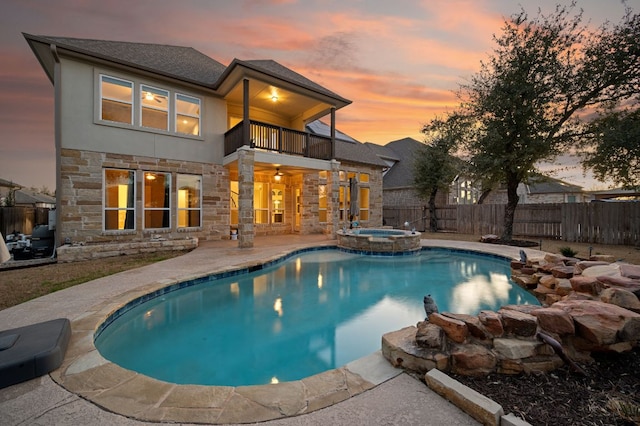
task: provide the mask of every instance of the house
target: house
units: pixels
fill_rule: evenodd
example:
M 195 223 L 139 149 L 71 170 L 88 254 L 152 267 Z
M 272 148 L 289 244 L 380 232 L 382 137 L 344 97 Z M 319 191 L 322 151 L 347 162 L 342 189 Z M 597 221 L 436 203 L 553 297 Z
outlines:
M 518 186 L 517 192 L 520 204 L 538 204 L 561 203 L 577 203 L 588 202 L 592 199 L 591 195 L 583 191 L 582 187 L 565 182 L 545 175 L 536 174 Z M 506 204 L 507 200 L 507 194 L 506 189 L 498 189 L 491 192 L 485 199 L 484 204 Z
M 350 182 L 357 182 L 361 225 L 374 227 L 382 224 L 382 172 L 385 165 L 368 147 L 337 131 L 334 113 L 352 102 L 273 60 L 234 60 L 227 66 L 190 47 L 44 36 L 23 34 L 54 87 L 57 198 L 56 235 L 57 246 L 67 241 L 84 243 L 143 242 L 159 237 L 166 240 L 195 237 L 206 240 L 237 238 L 239 247 L 252 247 L 256 235 L 325 233 L 331 237 L 349 220 Z
M 17 207 L 22 206 L 26 207 L 45 208 L 51 209 L 55 208 L 56 202 L 55 197 L 50 196 L 46 194 L 41 193 L 31 190 L 23 189 L 19 189 L 14 192 L 14 205 Z
M 22 186 L 14 182 L 3 179 L 0 178 L 0 206 L 4 206 L 8 196 L 13 192 L 23 187 Z

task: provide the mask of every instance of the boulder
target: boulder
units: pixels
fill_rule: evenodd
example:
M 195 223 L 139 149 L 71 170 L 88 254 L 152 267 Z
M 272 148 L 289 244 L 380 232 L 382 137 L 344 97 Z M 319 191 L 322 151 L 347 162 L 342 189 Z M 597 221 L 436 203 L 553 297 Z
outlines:
M 598 261 L 580 261 L 576 263 L 575 268 L 576 274 L 580 274 L 585 270 L 588 268 L 595 266 L 607 265 L 609 264 L 608 262 Z
M 501 316 L 504 329 L 506 334 L 525 337 L 529 337 L 535 335 L 537 327 L 537 318 L 532 315 L 515 310 L 510 309 L 506 309 L 503 307 L 498 312 Z
M 573 320 L 569 313 L 562 309 L 553 307 L 548 308 L 541 308 L 531 312 L 538 320 L 538 325 L 545 331 L 559 335 L 569 335 L 575 333 L 575 328 Z
M 483 310 L 478 314 L 478 318 L 486 331 L 490 334 L 495 337 L 499 337 L 504 334 L 504 330 L 500 315 L 496 312 Z
M 558 286 L 559 279 L 551 275 L 544 275 L 539 278 L 539 279 L 538 283 L 541 285 L 550 289 L 554 289 Z
M 469 333 L 468 328 L 464 322 L 454 318 L 448 317 L 438 313 L 435 313 L 429 316 L 429 322 L 442 328 L 446 334 L 448 338 L 455 342 L 460 343 L 465 341 Z
M 478 317 L 470 315 L 462 314 L 444 313 L 443 315 L 448 317 L 462 321 L 465 323 L 471 335 L 472 336 L 479 339 L 487 339 L 492 338 L 482 325 Z
M 445 348 L 445 333 L 440 327 L 427 321 L 418 323 L 415 336 L 416 342 L 419 346 L 428 348 L 439 349 L 441 350 Z
M 593 295 L 597 295 L 603 290 L 603 286 L 597 277 L 583 276 L 575 276 L 569 280 L 574 291 Z
M 628 310 L 615 305 L 598 301 L 582 300 L 565 300 L 554 304 L 553 308 L 565 310 L 573 319 L 576 327 L 576 335 L 585 339 L 590 342 L 600 346 L 615 344 L 621 341 L 629 341 L 640 340 L 640 314 Z
M 574 273 L 574 267 L 572 266 L 566 266 L 562 265 L 564 266 L 557 266 L 551 269 L 551 273 L 554 277 L 559 278 L 569 278 L 573 277 Z
M 619 268 L 621 276 L 627 278 L 635 280 L 640 280 L 640 265 L 624 264 L 620 264 Z
M 566 279 L 555 279 L 557 280 L 557 284 L 555 288 L 555 291 L 557 295 L 564 296 L 569 295 L 573 290 L 570 280 Z
M 451 351 L 451 366 L 454 373 L 465 375 L 484 375 L 490 373 L 495 369 L 497 362 L 496 356 L 489 350 L 481 345 L 471 344 L 465 345 L 458 345 Z
M 604 302 L 613 304 L 640 314 L 640 301 L 636 295 L 629 291 L 621 288 L 609 288 L 602 291 L 600 295 L 600 299 Z
M 519 359 L 532 357 L 536 355 L 536 349 L 541 343 L 537 341 L 531 341 L 515 339 L 502 338 L 498 338 L 493 340 L 495 352 L 502 358 L 511 359 Z

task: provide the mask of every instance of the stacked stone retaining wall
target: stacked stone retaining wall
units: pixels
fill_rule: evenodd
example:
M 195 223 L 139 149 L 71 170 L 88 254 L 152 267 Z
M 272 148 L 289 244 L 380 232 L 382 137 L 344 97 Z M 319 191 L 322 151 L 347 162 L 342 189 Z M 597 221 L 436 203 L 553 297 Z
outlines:
M 476 316 L 451 313 L 433 313 L 422 323 L 383 335 L 382 352 L 392 365 L 422 374 L 434 368 L 465 375 L 480 375 L 492 373 L 515 374 L 523 372 L 549 372 L 567 363 L 579 370 L 578 362 L 592 362 L 591 352 L 620 352 L 632 350 L 640 340 L 640 266 L 609 262 L 613 259 L 602 258 L 585 261 L 547 254 L 545 258 L 511 262 L 514 282 L 534 292 L 542 302 L 542 306 L 526 305 L 508 305 L 496 311 L 482 311 Z

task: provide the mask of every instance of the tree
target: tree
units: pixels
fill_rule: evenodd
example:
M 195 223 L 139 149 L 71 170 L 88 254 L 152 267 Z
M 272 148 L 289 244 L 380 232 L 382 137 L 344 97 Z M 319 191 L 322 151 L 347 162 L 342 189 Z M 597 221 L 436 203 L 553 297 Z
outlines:
M 446 119 L 436 118 L 422 128 L 425 135 L 425 142 L 417 152 L 414 162 L 414 186 L 419 196 L 428 201 L 430 219 L 428 228 L 433 232 L 437 232 L 437 221 L 435 201 L 437 191 L 448 187 L 458 172 L 455 163 L 456 159 L 451 156 L 450 152 L 457 144 L 462 136 L 461 131 L 462 118 L 452 115 Z
M 640 189 L 640 108 L 636 107 L 635 109 L 611 111 L 600 116 L 591 123 L 590 132 L 593 139 L 586 139 L 585 148 L 582 152 L 583 164 L 585 169 L 589 168 L 593 170 L 595 177 L 604 181 L 608 176 L 617 184 L 629 189 L 636 188 Z
M 540 13 L 531 20 L 525 11 L 506 20 L 500 36 L 493 36 L 497 46 L 487 61 L 481 63 L 480 69 L 458 93 L 462 100 L 458 113 L 466 116 L 471 124 L 467 129 L 471 135 L 466 146 L 474 172 L 485 182 L 500 182 L 506 187 L 508 199 L 505 211 L 503 239 L 512 240 L 514 215 L 519 199 L 516 188 L 536 171 L 535 166 L 539 161 L 550 160 L 569 146 L 574 146 L 584 132 L 584 122 L 579 118 L 599 106 L 617 103 L 629 99 L 638 91 L 640 76 L 640 16 L 628 9 L 620 24 L 612 27 L 607 23 L 593 32 L 581 24 L 582 12 L 569 16 L 576 3 L 569 8 L 558 6 L 552 14 L 545 16 Z

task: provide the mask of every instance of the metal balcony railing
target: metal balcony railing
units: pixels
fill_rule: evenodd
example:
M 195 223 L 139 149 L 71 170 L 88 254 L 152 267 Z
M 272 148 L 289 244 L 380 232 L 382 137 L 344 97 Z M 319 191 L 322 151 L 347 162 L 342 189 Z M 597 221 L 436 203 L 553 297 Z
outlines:
M 252 148 L 260 149 L 292 155 L 296 155 L 311 158 L 326 160 L 332 159 L 332 142 L 330 138 L 325 137 L 261 122 L 250 120 L 249 131 L 249 137 L 245 138 L 243 134 L 243 122 L 241 122 L 225 133 L 225 155 L 228 155 L 238 150 L 248 140 Z

